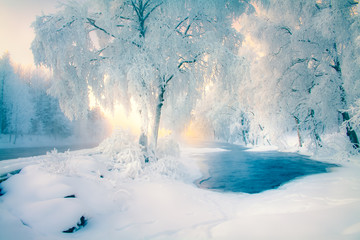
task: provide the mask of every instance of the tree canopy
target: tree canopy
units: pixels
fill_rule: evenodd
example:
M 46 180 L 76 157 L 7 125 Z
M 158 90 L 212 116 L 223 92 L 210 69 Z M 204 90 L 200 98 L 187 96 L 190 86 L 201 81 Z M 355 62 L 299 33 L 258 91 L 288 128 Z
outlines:
M 64 4 L 63 9 L 55 14 L 38 17 L 34 25 L 36 36 L 32 46 L 36 62 L 52 69 L 55 80 L 50 92 L 59 99 L 62 108 L 69 117 L 80 117 L 88 104 L 89 90 L 95 96 L 99 104 L 110 109 L 119 102 L 129 108 L 131 99 L 137 103 L 143 121 L 142 132 L 146 136 L 152 133 L 152 143 L 156 144 L 162 109 L 166 105 L 166 111 L 171 111 L 167 122 L 175 126 L 180 126 L 188 119 L 197 99 L 201 95 L 199 91 L 206 82 L 211 81 L 217 76 L 222 75 L 234 61 L 240 41 L 239 35 L 231 26 L 234 15 L 242 12 L 245 5 L 238 1 L 178 1 L 138 0 L 95 1 L 71 2 Z

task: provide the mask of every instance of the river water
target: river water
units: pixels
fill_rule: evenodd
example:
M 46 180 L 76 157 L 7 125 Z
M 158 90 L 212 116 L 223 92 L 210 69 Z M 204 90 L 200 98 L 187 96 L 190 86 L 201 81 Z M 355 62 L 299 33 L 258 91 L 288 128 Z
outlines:
M 47 152 L 50 152 L 56 148 L 58 152 L 64 152 L 69 150 L 72 151 L 88 148 L 92 148 L 97 146 L 99 144 L 80 144 L 78 145 L 66 145 L 58 146 L 36 147 L 32 147 L 10 148 L 0 148 L 0 161 L 3 160 L 14 159 L 19 158 L 30 157 L 35 156 L 46 155 Z
M 259 193 L 263 191 L 276 188 L 287 182 L 306 175 L 324 173 L 328 172 L 330 168 L 338 166 L 337 165 L 311 160 L 309 157 L 294 153 L 287 153 L 274 151 L 260 152 L 253 152 L 244 147 L 225 143 L 207 143 L 206 148 L 221 148 L 228 151 L 212 152 L 201 156 L 204 172 L 204 176 L 195 183 L 201 188 L 225 192 Z

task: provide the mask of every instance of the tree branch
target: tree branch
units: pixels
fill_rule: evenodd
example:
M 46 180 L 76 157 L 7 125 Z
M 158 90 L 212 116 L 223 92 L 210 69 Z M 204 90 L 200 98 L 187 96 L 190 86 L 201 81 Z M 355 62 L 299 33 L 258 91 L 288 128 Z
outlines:
M 165 84 L 167 85 L 171 80 L 174 76 L 175 75 L 171 75 L 166 81 Z
M 289 27 L 284 26 L 279 28 L 282 30 L 284 30 L 291 35 L 293 35 Z
M 146 15 L 143 20 L 145 21 L 153 11 L 161 5 L 164 3 L 162 2 L 158 4 L 151 9 Z
M 137 15 L 140 16 L 140 10 L 133 0 L 131 0 L 131 3 Z
M 178 68 L 179 70 L 183 65 L 184 64 L 195 63 L 197 62 L 197 58 L 202 54 L 200 53 L 196 55 L 193 60 L 184 60 L 179 63 Z
M 150 0 L 147 0 L 143 6 L 144 9 L 146 9 L 149 4 L 150 6 Z
M 187 28 L 184 33 L 184 36 L 187 36 L 187 34 L 192 24 L 193 23 L 189 23 L 188 27 Z
M 107 31 L 103 28 L 102 28 L 97 25 L 96 26 L 95 20 L 91 19 L 92 18 L 87 18 L 89 24 L 99 30 L 112 37 L 116 38 L 115 35 L 112 34 Z
M 176 29 L 184 22 L 187 20 L 188 20 L 189 17 L 186 17 L 186 18 L 179 22 L 179 24 L 174 28 Z
M 190 63 L 195 63 L 196 61 L 196 59 L 192 60 L 185 60 L 181 62 L 178 66 L 179 70 L 181 68 L 183 64 Z
M 71 23 L 74 23 L 76 19 L 73 19 L 73 20 L 65 24 L 59 29 L 56 31 L 58 32 L 65 28 L 65 27 L 69 27 L 73 24 Z

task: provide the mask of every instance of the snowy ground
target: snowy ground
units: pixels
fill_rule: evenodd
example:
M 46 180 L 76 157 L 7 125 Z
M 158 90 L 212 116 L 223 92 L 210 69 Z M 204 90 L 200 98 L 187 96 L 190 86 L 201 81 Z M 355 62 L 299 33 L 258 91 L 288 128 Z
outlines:
M 32 240 L 75 239 L 236 239 L 360 239 L 360 170 L 359 159 L 355 159 L 330 173 L 314 175 L 301 178 L 284 185 L 278 189 L 256 194 L 235 194 L 214 192 L 197 188 L 192 182 L 201 176 L 198 164 L 193 160 L 200 155 L 210 151 L 222 151 L 222 149 L 192 148 L 183 148 L 180 157 L 164 155 L 158 162 L 144 168 L 141 162 L 129 158 L 139 153 L 129 145 L 125 147 L 122 141 L 121 146 L 126 152 L 110 151 L 105 144 L 98 148 L 68 153 L 52 153 L 45 156 L 16 160 L 12 167 L 24 167 L 22 171 L 1 184 L 2 193 L 6 192 L 0 199 L 0 239 Z M 1 161 L 0 169 L 13 162 Z M 73 227 L 78 231 L 71 233 L 62 233 Z M 82 216 L 87 222 L 84 228 L 80 224 Z M 123 158 L 118 155 L 124 156 L 128 153 L 128 158 Z

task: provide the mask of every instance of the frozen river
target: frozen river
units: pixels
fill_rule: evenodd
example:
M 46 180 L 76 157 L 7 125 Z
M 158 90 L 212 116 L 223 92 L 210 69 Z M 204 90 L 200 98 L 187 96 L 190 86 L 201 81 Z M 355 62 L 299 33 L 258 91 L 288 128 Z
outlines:
M 285 183 L 302 176 L 327 172 L 329 168 L 338 166 L 313 160 L 305 156 L 294 153 L 287 153 L 274 151 L 258 152 L 254 152 L 250 151 L 246 148 L 241 146 L 223 143 L 205 143 L 206 148 L 221 148 L 227 151 L 211 152 L 201 156 L 202 160 L 201 163 L 203 166 L 204 176 L 195 183 L 201 188 L 227 192 L 234 192 L 257 193 L 267 190 L 276 188 Z

